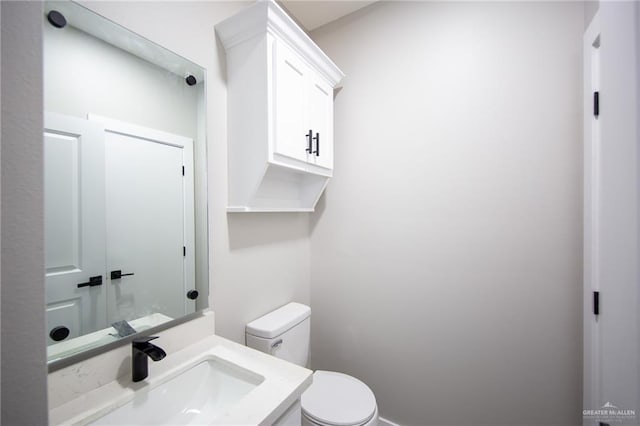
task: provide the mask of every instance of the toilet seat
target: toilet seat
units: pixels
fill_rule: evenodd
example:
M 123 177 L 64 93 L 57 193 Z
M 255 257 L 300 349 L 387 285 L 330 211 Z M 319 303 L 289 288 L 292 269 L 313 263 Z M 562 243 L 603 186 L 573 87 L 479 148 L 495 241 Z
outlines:
M 301 398 L 302 414 L 315 423 L 322 425 L 339 426 L 358 426 L 367 423 L 377 412 L 375 396 L 368 386 L 361 381 L 351 376 L 337 372 L 323 371 L 316 371 L 313 376 L 313 383 L 303 394 Z

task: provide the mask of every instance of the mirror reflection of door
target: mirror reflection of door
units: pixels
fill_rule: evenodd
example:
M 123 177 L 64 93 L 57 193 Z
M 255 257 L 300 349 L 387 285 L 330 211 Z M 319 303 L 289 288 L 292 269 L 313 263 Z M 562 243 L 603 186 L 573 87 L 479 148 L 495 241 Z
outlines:
M 45 116 L 44 144 L 45 166 L 45 221 L 46 243 L 45 253 L 46 273 L 47 317 L 50 343 L 75 337 L 106 327 L 105 285 L 96 285 L 98 276 L 104 283 L 105 275 L 104 261 L 105 253 L 104 129 L 98 124 L 81 119 L 48 112 Z
M 195 311 L 195 301 L 187 299 L 187 291 L 195 287 L 193 187 L 193 143 L 191 139 L 98 116 L 90 116 L 89 120 L 48 113 L 46 117 L 44 142 L 45 148 L 47 267 L 47 313 L 51 344 L 103 329 L 110 330 L 109 325 L 120 320 L 138 320 L 145 328 Z M 156 317 L 146 322 L 140 319 Z
M 192 149 L 192 139 L 172 134 L 90 115 L 91 120 L 100 121 L 105 125 L 106 229 L 107 280 L 108 314 L 109 321 L 132 320 L 154 314 L 162 314 L 172 319 L 195 311 L 195 302 L 187 298 L 187 291 L 195 286 L 194 246 Z

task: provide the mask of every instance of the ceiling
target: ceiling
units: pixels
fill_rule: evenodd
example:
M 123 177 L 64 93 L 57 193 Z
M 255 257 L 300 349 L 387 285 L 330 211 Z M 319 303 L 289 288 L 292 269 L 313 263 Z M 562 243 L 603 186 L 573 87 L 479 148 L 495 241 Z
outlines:
M 364 0 L 360 1 L 349 0 L 345 1 L 333 0 L 281 0 L 280 4 L 292 15 L 294 19 L 308 31 L 311 31 L 321 26 L 340 18 L 366 6 L 375 2 Z

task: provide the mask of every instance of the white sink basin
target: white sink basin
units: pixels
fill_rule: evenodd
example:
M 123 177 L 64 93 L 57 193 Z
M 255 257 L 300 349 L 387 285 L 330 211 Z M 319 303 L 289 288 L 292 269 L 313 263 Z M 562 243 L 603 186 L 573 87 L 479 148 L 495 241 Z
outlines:
M 95 425 L 123 425 L 127 424 L 146 425 L 158 425 L 165 424 L 176 425 L 207 424 L 221 415 L 256 387 L 265 379 L 261 376 L 216 358 L 211 358 L 197 364 L 171 379 L 147 391 L 143 389 L 137 391 L 133 399 L 90 424 Z

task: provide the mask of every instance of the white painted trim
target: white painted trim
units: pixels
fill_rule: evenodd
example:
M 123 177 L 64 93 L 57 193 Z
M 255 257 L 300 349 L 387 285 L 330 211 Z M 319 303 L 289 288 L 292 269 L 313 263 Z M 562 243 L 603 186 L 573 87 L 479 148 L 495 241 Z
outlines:
M 378 417 L 378 426 L 402 426 L 382 417 Z
M 286 208 L 274 207 L 276 208 L 258 207 L 259 208 L 240 206 L 227 206 L 227 212 L 232 213 L 250 213 L 252 212 L 257 213 L 257 212 L 264 213 L 279 213 L 286 212 L 290 213 L 303 212 L 313 212 L 316 210 L 313 208 Z
M 274 0 L 266 0 L 258 2 L 215 26 L 218 36 L 226 51 L 251 38 L 268 32 L 286 41 L 291 47 L 320 73 L 334 87 L 346 76 L 313 41 L 287 14 Z
M 323 76 L 328 79 L 333 88 L 344 78 L 344 74 L 333 62 L 311 39 L 304 31 L 300 29 L 284 10 L 273 1 L 267 1 L 268 7 L 268 16 L 267 27 L 272 33 L 276 34 L 289 43 L 309 62 L 317 67 Z
M 193 144 L 192 139 L 179 135 L 147 127 L 118 120 L 96 114 L 90 113 L 86 115 L 88 120 L 102 124 L 106 131 L 126 135 L 133 135 L 141 138 L 160 142 L 169 145 L 192 150 Z
M 318 193 L 314 200 L 313 204 L 314 208 L 313 207 L 312 211 L 315 211 L 315 207 L 317 204 L 320 198 L 323 194 L 325 190 L 328 185 L 330 179 L 327 177 L 322 186 L 322 188 Z

